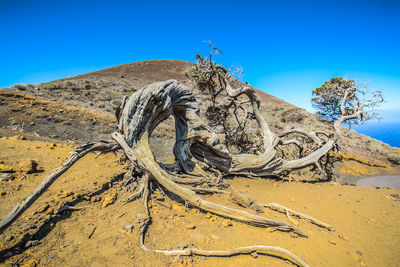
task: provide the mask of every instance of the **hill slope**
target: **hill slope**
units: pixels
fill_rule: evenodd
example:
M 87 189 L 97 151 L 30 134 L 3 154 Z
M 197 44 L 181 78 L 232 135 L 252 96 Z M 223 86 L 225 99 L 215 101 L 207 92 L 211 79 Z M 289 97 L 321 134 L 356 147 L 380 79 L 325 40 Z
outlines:
M 37 86 L 17 87 L 6 91 L 17 89 L 35 97 L 3 93 L 1 95 L 2 106 L 0 110 L 2 115 L 1 122 L 4 129 L 21 129 L 21 125 L 25 132 L 65 140 L 75 140 L 75 142 L 86 142 L 92 140 L 105 139 L 109 133 L 115 129 L 115 120 L 112 115 L 124 95 L 129 95 L 150 83 L 170 79 L 175 79 L 192 88 L 203 112 L 209 102 L 207 96 L 193 85 L 187 74 L 195 63 L 175 60 L 153 60 L 126 64 L 94 72 L 41 84 Z M 394 148 L 377 140 L 373 139 L 350 130 L 346 132 L 344 137 L 340 142 L 341 150 L 348 162 L 337 164 L 337 174 L 354 175 L 394 173 L 399 173 L 400 149 Z M 269 94 L 256 90 L 261 102 L 261 110 L 274 132 L 279 133 L 287 128 L 294 127 L 304 128 L 308 130 L 318 130 L 331 131 L 331 125 L 319 119 L 315 115 L 294 106 Z M 155 153 L 160 160 L 172 160 L 171 148 L 174 142 L 174 131 L 173 120 L 169 119 L 159 126 L 153 135 L 152 143 L 163 144 L 159 146 L 153 146 Z M 71 111 L 75 109 L 80 109 L 78 113 Z M 237 81 L 236 86 L 244 85 Z M 79 113 L 88 115 L 75 115 Z
M 264 203 L 277 202 L 296 210 L 309 214 L 332 225 L 335 231 L 327 231 L 304 220 L 271 211 L 264 212 L 266 217 L 298 224 L 310 237 L 303 238 L 296 235 L 264 228 L 259 228 L 207 214 L 183 203 L 159 190 L 151 195 L 150 205 L 152 220 L 145 243 L 151 249 L 175 249 L 187 247 L 215 250 L 224 250 L 247 245 L 271 245 L 290 250 L 312 266 L 391 266 L 397 264 L 399 256 L 400 212 L 398 205 L 400 189 L 347 186 L 335 182 L 325 183 L 295 183 L 285 180 L 233 178 L 228 181 L 233 188 Z M 140 221 L 143 216 L 144 208 L 141 201 L 124 202 L 132 193 L 123 176 L 127 167 L 120 154 L 101 155 L 97 158 L 91 152 L 66 172 L 13 224 L 0 235 L 0 266 L 56 266 L 60 265 L 121 266 L 294 266 L 280 257 L 266 257 L 259 255 L 219 258 L 190 257 L 174 258 L 142 251 L 139 241 Z M 1 219 L 22 199 L 38 186 L 44 178 L 63 162 L 79 143 L 108 138 L 110 133 L 116 129 L 116 120 L 113 113 L 121 98 L 152 82 L 174 78 L 192 87 L 203 111 L 208 101 L 206 96 L 194 88 L 185 74 L 193 63 L 163 60 L 132 63 L 74 77 L 67 78 L 35 86 L 18 86 L 0 91 L 0 172 L 0 215 Z M 354 175 L 399 173 L 399 150 L 353 131 L 347 131 L 340 144 L 344 160 L 336 164 L 337 176 Z M 274 131 L 278 133 L 289 127 L 329 130 L 330 125 L 311 114 L 271 95 L 258 91 L 262 112 Z M 171 161 L 174 138 L 173 119 L 168 119 L 157 128 L 151 140 L 153 152 L 160 161 Z M 205 198 L 230 207 L 236 207 L 224 193 L 205 197 Z M 38 163 L 37 172 L 27 172 L 26 165 L 31 159 Z M 308 171 L 299 173 L 298 179 L 313 179 Z

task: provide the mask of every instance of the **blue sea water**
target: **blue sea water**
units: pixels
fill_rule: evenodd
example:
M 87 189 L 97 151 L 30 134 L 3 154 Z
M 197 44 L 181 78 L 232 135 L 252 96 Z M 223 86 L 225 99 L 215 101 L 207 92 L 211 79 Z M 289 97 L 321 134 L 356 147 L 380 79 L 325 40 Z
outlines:
M 400 122 L 374 122 L 369 124 L 353 126 L 352 128 L 359 133 L 366 135 L 379 140 L 392 146 L 400 148 Z

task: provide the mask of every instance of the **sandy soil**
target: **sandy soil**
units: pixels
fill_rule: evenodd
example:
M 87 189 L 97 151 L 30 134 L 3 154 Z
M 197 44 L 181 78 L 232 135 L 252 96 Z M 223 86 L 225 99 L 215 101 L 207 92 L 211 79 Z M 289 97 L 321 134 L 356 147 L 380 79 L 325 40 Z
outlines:
M 310 235 L 307 239 L 293 234 L 255 227 L 217 217 L 183 205 L 158 191 L 153 194 L 151 202 L 152 223 L 146 237 L 146 243 L 149 248 L 177 249 L 181 246 L 198 247 L 204 249 L 224 250 L 247 245 L 274 245 L 292 251 L 311 266 L 400 266 L 400 226 L 399 189 L 378 189 L 370 187 L 345 186 L 331 183 L 320 184 L 288 182 L 260 179 L 236 178 L 228 181 L 233 188 L 247 193 L 263 203 L 276 202 L 313 216 L 332 225 L 336 231 L 327 231 L 301 219 L 295 219 L 301 229 Z M 123 183 L 122 174 L 127 166 L 118 161 L 119 155 L 107 154 L 94 159 L 95 154 L 90 154 L 76 164 L 53 184 L 48 191 L 9 228 L 0 237 L 0 265 L 9 266 L 16 264 L 23 266 L 231 266 L 294 266 L 291 262 L 278 257 L 260 255 L 256 258 L 248 255 L 225 258 L 213 258 L 195 257 L 173 258 L 142 251 L 139 245 L 139 232 L 137 223 L 144 211 L 142 203 L 138 200 L 124 205 L 124 200 L 130 195 Z M 41 182 L 45 175 L 51 172 L 67 158 L 74 148 L 69 145 L 26 140 L 16 137 L 2 137 L 0 141 L 0 169 L 4 171 L 8 168 L 16 172 L 10 175 L 0 173 L 0 217 L 4 217 L 16 203 L 25 197 Z M 37 161 L 39 172 L 26 174 L 26 162 L 31 159 Z M 205 197 L 228 206 L 237 207 L 225 196 L 211 196 Z M 285 215 L 269 210 L 264 216 L 288 221 Z M 65 204 L 85 209 L 57 211 Z

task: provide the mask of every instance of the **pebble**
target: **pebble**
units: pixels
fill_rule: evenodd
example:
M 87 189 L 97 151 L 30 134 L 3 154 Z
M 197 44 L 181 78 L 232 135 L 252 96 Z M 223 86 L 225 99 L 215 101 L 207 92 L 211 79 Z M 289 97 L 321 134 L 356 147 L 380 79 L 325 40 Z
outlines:
M 0 166 L 0 172 L 6 173 L 10 173 L 15 171 L 14 170 L 12 166 L 6 165 L 1 163 Z
M 11 180 L 13 179 L 13 175 L 10 173 L 5 173 L 1 175 L 0 180 L 1 181 L 6 181 Z
M 297 227 L 299 224 L 300 223 L 296 220 L 292 218 L 291 217 L 290 221 L 293 225 Z
M 90 201 L 93 202 L 98 202 L 102 199 L 101 198 L 100 196 L 94 196 L 90 198 Z
M 125 225 L 124 228 L 126 230 L 132 230 L 130 229 L 134 228 L 133 224 L 127 224 L 129 225 Z
M 225 219 L 224 221 L 223 219 L 222 225 L 223 227 L 227 227 L 232 226 L 232 224 L 231 220 L 227 219 Z
M 106 196 L 102 204 L 103 209 L 104 208 L 114 203 L 117 199 L 117 194 L 113 193 L 114 194 L 110 194 Z
M 41 213 L 46 211 L 49 207 L 49 204 L 47 203 L 43 205 L 37 210 L 37 213 Z
M 38 171 L 38 163 L 35 161 L 31 159 L 28 159 L 21 161 L 18 165 L 19 170 L 28 174 L 33 173 Z
M 182 249 L 184 249 L 188 247 L 188 244 L 187 243 L 183 243 L 178 246 Z
M 185 227 L 187 229 L 194 229 L 197 227 L 193 224 L 186 224 Z
M 37 240 L 30 240 L 32 241 L 28 241 L 25 246 L 27 248 L 38 245 L 39 243 L 39 241 Z

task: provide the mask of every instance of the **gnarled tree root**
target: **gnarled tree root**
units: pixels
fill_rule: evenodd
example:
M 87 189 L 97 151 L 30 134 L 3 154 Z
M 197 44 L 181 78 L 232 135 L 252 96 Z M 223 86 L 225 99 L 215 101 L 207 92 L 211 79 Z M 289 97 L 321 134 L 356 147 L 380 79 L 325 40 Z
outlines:
M 282 205 L 275 203 L 269 203 L 265 204 L 260 204 L 267 208 L 287 214 L 291 214 L 300 218 L 302 218 L 308 220 L 312 223 L 323 228 L 333 231 L 333 227 L 332 226 L 317 219 L 313 217 L 308 215 L 291 209 Z
M 259 213 L 264 212 L 265 208 L 266 208 L 286 214 L 290 221 L 290 214 L 299 218 L 305 219 L 318 226 L 324 228 L 328 230 L 333 231 L 333 227 L 332 226 L 317 219 L 309 215 L 291 209 L 287 207 L 280 204 L 274 203 L 269 203 L 265 204 L 257 202 L 256 200 L 246 195 L 240 193 L 236 190 L 233 191 L 235 192 L 231 192 L 230 195 L 232 201 L 240 206 L 251 208 Z
M 154 157 L 150 149 L 146 133 L 144 133 L 138 143 L 134 145 L 137 149 L 133 150 L 130 148 L 121 134 L 115 132 L 111 135 L 117 143 L 122 147 L 128 157 L 134 164 L 138 164 L 142 170 L 147 170 L 155 180 L 168 191 L 178 196 L 192 205 L 203 210 L 225 217 L 260 227 L 274 227 L 283 231 L 292 231 L 302 236 L 306 237 L 307 235 L 299 229 L 292 225 L 276 220 L 269 219 L 264 217 L 248 213 L 244 211 L 231 208 L 202 199 L 193 191 L 188 188 L 181 186 L 174 182 L 170 174 L 161 168 L 159 166 L 155 161 Z
M 293 264 L 304 267 L 310 266 L 302 260 L 297 256 L 289 251 L 279 247 L 273 246 L 258 245 L 254 246 L 248 246 L 240 247 L 229 250 L 206 250 L 195 248 L 186 249 L 180 250 L 168 250 L 150 249 L 146 247 L 145 242 L 145 235 L 148 227 L 151 220 L 151 216 L 150 211 L 148 205 L 148 201 L 150 196 L 149 183 L 148 175 L 144 175 L 144 183 L 145 185 L 142 189 L 143 202 L 144 202 L 147 218 L 143 223 L 140 228 L 140 242 L 141 248 L 145 251 L 149 252 L 158 253 L 168 256 L 193 256 L 193 255 L 209 257 L 228 257 L 245 254 L 251 254 L 255 252 L 257 253 L 276 256 L 280 258 L 288 260 L 292 262 Z

